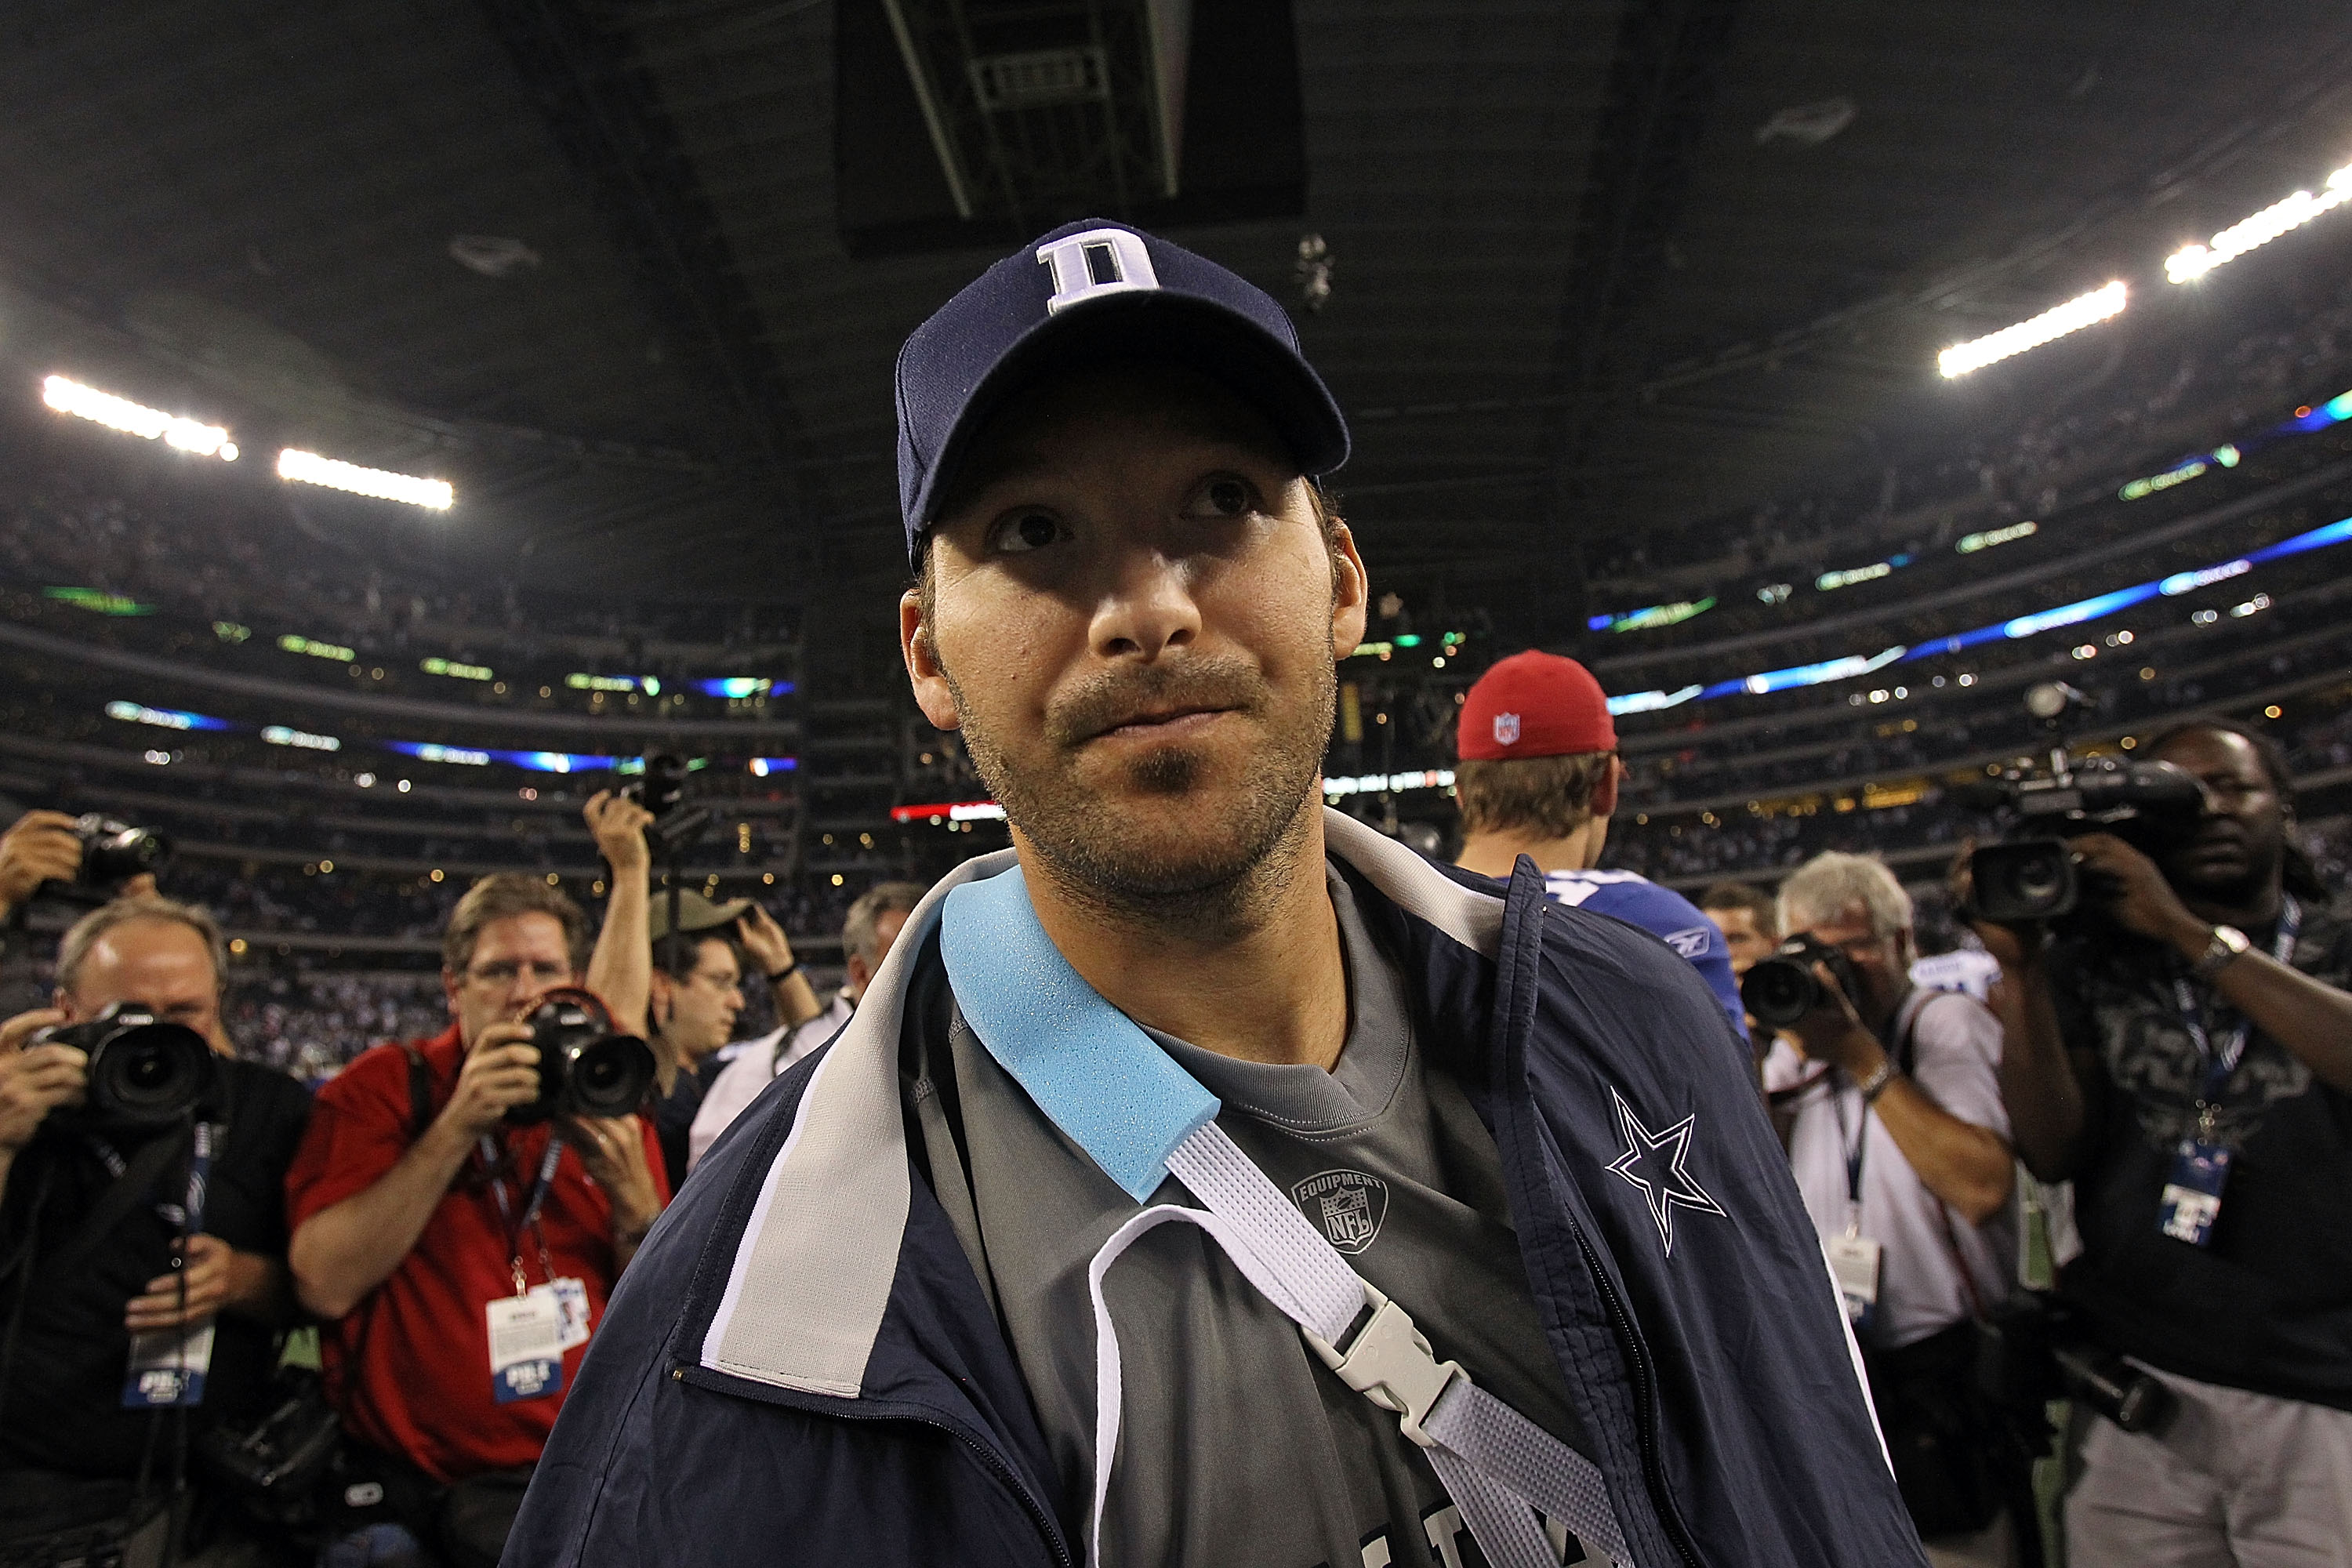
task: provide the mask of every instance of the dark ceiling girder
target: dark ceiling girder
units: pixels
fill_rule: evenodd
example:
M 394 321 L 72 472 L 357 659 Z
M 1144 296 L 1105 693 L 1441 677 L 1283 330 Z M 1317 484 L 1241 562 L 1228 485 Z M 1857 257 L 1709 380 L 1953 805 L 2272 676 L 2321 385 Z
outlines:
M 1609 395 L 1609 379 L 1632 368 L 1612 363 L 1612 330 L 1659 268 L 1687 186 L 1687 160 L 1705 132 L 1719 72 L 1728 56 L 1740 0 L 1629 0 L 1621 26 L 1576 226 L 1573 250 L 1546 395 L 1559 406 L 1548 453 L 1549 467 L 1539 521 L 1541 552 L 1560 577 L 1549 597 L 1568 627 L 1580 631 L 1586 612 L 1580 547 L 1570 524 L 1587 490 L 1581 477 L 1595 423 Z
M 624 246 L 638 258 L 678 339 L 710 362 L 741 419 L 740 439 L 755 449 L 766 471 L 764 488 L 805 520 L 824 516 L 824 498 L 793 470 L 797 423 L 781 368 L 763 346 L 759 310 L 734 264 L 730 247 L 653 80 L 631 55 L 627 39 L 602 29 L 571 0 L 481 0 L 483 10 L 540 103 L 561 146 L 593 187 Z

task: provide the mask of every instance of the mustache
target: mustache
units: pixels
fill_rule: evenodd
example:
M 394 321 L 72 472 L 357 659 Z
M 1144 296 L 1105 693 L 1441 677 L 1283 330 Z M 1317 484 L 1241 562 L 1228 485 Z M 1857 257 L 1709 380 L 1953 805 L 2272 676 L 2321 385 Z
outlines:
M 1058 699 L 1045 716 L 1046 737 L 1059 747 L 1071 748 L 1133 719 L 1139 713 L 1173 709 L 1256 709 L 1263 705 L 1267 690 L 1264 679 L 1246 660 L 1227 656 L 1117 668 L 1094 675 Z

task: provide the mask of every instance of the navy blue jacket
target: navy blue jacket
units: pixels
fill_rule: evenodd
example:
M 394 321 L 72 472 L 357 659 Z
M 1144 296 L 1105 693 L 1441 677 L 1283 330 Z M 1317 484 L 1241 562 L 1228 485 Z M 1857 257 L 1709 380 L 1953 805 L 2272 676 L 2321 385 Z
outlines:
M 1443 871 L 1347 816 L 1327 813 L 1328 845 L 1352 873 L 1364 915 L 1404 968 L 1424 1050 L 1462 1080 L 1496 1140 L 1532 1295 L 1565 1378 L 1590 1426 L 1621 1526 L 1642 1568 L 1916 1568 L 1925 1560 L 1891 1478 L 1819 1244 L 1718 1005 L 1687 964 L 1654 938 L 1611 919 L 1552 903 L 1527 860 L 1508 886 Z M 710 1151 L 625 1271 L 555 1429 L 507 1548 L 506 1565 L 843 1563 L 1035 1568 L 1079 1563 L 1086 1499 L 1062 1496 L 1021 1374 L 949 1220 L 909 1152 L 899 1070 L 901 1018 L 947 888 L 1012 865 L 1010 851 L 968 863 L 924 900 L 841 1036 L 779 1078 Z

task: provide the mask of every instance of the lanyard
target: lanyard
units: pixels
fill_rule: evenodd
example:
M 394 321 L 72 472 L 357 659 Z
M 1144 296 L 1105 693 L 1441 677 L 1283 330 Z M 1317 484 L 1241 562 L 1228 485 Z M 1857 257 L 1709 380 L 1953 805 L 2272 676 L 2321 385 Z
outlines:
M 493 1174 L 489 1184 L 506 1234 L 517 1297 L 526 1294 L 527 1282 L 520 1247 L 522 1231 L 531 1230 L 549 1280 L 553 1281 L 553 1265 L 538 1222 L 563 1149 L 562 1134 L 552 1131 L 519 1219 L 502 1175 Z M 480 1152 L 486 1163 L 495 1172 L 500 1162 L 499 1150 L 487 1131 L 480 1140 Z
M 2174 975 L 2175 1000 L 2182 1023 L 2206 1065 L 2197 1103 L 2200 1141 L 2210 1142 L 2219 1107 L 2219 1099 L 2242 1057 L 2252 1033 L 2252 1021 L 2240 1012 L 2235 1025 L 2216 1045 L 2204 1026 L 2201 1012 L 2187 974 Z M 2301 909 L 2294 896 L 2284 894 L 2273 946 L 2273 957 L 2283 964 L 2291 962 L 2300 928 Z
M 1859 1125 L 1849 1145 L 1844 1113 L 1844 1088 L 1836 1084 L 1837 1070 L 1832 1068 L 1830 1096 L 1846 1169 L 1849 1198 L 1848 1237 L 1859 1236 L 1862 1209 L 1862 1182 L 1873 1107 L 1862 1104 Z M 1899 1067 L 1908 1056 L 1918 1016 L 1927 1002 L 1916 990 L 1907 994 L 1898 1007 L 1897 1016 L 1903 1019 L 1895 1053 Z

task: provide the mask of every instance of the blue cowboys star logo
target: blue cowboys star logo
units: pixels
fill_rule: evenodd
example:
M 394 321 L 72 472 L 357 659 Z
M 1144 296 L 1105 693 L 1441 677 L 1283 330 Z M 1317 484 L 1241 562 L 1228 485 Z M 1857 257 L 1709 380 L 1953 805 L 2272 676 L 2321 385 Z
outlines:
M 1674 1243 L 1673 1211 L 1676 1204 L 1703 1212 L 1722 1215 L 1726 1212 L 1690 1175 L 1685 1167 L 1695 1127 L 1695 1113 L 1658 1133 L 1652 1133 L 1612 1085 L 1612 1096 L 1627 1150 L 1606 1169 L 1642 1189 L 1658 1227 L 1666 1254 L 1670 1258 Z

